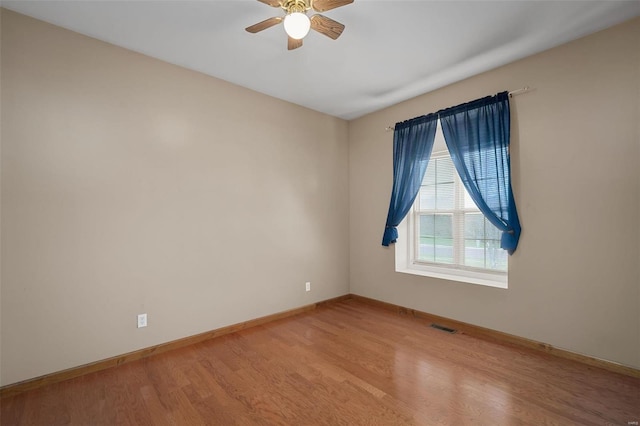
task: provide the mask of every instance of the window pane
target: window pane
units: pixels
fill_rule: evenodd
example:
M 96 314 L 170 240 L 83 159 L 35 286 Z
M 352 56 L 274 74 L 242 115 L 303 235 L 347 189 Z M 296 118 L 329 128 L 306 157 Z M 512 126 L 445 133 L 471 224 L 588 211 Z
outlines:
M 439 263 L 453 263 L 453 239 L 447 238 L 437 238 L 435 242 L 435 261 Z
M 421 235 L 418 249 L 417 260 L 424 261 L 435 262 L 435 238 L 431 237 L 422 237 Z
M 438 238 L 444 238 L 453 239 L 452 215 L 434 215 L 435 234 L 434 235 Z
M 454 191 L 454 183 L 441 183 L 436 186 L 436 199 L 437 197 L 436 205 L 437 209 L 453 209 L 454 207 L 455 196 Z
M 450 157 L 446 157 L 437 159 L 436 184 L 447 183 L 454 183 L 454 176 L 457 172 L 455 171 L 453 163 Z
M 427 166 L 427 167 L 424 178 L 423 179 L 422 185 L 435 185 L 436 181 L 435 176 L 436 170 L 436 166 L 435 161 L 430 161 Z
M 418 260 L 434 262 L 435 250 L 435 215 L 420 215 L 419 243 L 417 256 Z
M 434 223 L 435 219 L 435 215 L 420 215 L 420 225 L 419 233 L 420 237 L 435 237 L 435 225 Z
M 453 219 L 451 215 L 434 215 L 435 235 L 435 262 L 444 263 L 453 263 L 454 259 L 453 258 Z
M 496 227 L 487 220 L 485 219 L 486 238 L 488 239 L 499 240 L 501 239 L 502 232 Z
M 422 186 L 420 192 L 419 204 L 418 208 L 421 210 L 435 210 L 436 206 L 436 188 L 433 184 L 428 186 Z
M 445 263 L 453 263 L 453 221 L 451 215 L 420 215 L 419 243 L 417 256 L 418 260 Z
M 464 224 L 464 239 L 472 239 L 485 240 L 485 220 L 484 216 L 480 213 L 466 213 L 464 216 L 465 219 Z
M 477 207 L 475 203 L 466 189 L 466 188 L 462 187 L 464 188 L 464 208 L 469 209 L 477 209 Z
M 485 240 L 465 240 L 465 260 L 464 264 L 467 266 L 481 268 L 485 268 Z
M 507 271 L 508 265 L 507 251 L 500 248 L 500 240 L 486 240 L 486 268 L 503 271 Z

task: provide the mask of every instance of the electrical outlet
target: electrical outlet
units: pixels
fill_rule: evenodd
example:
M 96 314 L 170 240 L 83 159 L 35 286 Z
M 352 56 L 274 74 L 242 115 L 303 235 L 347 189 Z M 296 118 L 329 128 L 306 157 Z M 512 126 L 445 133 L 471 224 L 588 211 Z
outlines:
M 311 282 L 306 282 L 305 284 L 305 288 L 307 292 L 311 291 Z
M 137 317 L 137 328 L 147 327 L 147 314 L 145 313 L 143 314 L 139 314 Z

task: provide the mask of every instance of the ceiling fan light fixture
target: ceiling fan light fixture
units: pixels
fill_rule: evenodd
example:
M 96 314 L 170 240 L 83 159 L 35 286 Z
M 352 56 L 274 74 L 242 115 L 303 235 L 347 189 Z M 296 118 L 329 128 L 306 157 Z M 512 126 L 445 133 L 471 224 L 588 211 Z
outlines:
M 283 23 L 284 28 L 287 35 L 287 50 L 293 50 L 302 47 L 303 43 L 303 38 L 308 34 L 311 29 L 325 36 L 335 40 L 341 35 L 345 27 L 344 25 L 319 13 L 315 13 L 310 18 L 307 14 L 312 10 L 315 12 L 322 12 L 344 6 L 353 3 L 355 0 L 257 0 L 274 8 L 280 8 L 285 12 L 284 16 L 275 16 L 250 26 L 245 29 L 248 32 L 254 34 L 281 23 Z
M 284 19 L 284 28 L 289 37 L 297 40 L 302 39 L 308 34 L 310 29 L 311 23 L 309 17 L 305 13 L 299 12 L 294 12 L 286 15 Z

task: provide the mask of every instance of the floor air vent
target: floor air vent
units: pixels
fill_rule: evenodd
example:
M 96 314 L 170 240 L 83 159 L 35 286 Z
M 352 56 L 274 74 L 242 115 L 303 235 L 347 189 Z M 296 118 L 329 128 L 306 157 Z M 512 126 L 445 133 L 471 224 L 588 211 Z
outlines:
M 456 333 L 457 330 L 443 326 L 438 324 L 432 323 L 430 326 L 433 328 L 449 333 L 454 334 L 452 333 Z

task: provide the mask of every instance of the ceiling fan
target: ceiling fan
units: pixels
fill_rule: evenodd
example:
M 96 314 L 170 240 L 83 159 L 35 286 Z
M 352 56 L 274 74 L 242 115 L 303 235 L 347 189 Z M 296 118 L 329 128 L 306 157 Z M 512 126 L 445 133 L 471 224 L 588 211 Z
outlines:
M 306 14 L 309 10 L 313 10 L 317 12 L 323 12 L 353 3 L 354 0 L 257 0 L 260 2 L 268 5 L 274 7 L 282 8 L 285 12 L 285 17 L 273 17 L 260 22 L 246 28 L 247 32 L 256 33 L 283 22 L 285 30 L 288 36 L 288 50 L 292 50 L 302 46 L 303 42 L 302 40 L 308 33 L 310 28 L 335 40 L 342 34 L 345 26 L 338 22 L 318 13 L 310 17 Z

